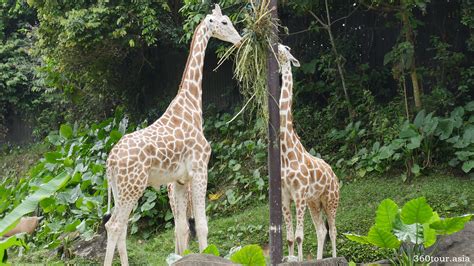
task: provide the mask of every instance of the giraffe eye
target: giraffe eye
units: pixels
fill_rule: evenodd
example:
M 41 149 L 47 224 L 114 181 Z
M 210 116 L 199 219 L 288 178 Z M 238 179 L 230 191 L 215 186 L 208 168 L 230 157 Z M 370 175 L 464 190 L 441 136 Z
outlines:
M 214 20 L 210 19 L 210 22 L 213 23 L 213 21 Z
M 228 24 L 227 21 L 222 21 L 223 26 L 224 25 L 227 25 Z

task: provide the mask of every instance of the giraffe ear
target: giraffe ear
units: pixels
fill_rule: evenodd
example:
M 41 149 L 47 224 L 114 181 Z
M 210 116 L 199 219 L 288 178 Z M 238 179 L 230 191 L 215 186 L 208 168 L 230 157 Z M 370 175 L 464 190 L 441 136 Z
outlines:
M 212 14 L 216 16 L 222 16 L 222 14 L 219 4 L 215 4 L 215 8 L 212 10 Z

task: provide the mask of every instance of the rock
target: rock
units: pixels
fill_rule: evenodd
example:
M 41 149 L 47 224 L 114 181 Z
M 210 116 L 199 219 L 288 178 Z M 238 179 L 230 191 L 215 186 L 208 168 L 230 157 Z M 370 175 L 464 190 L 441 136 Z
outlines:
M 173 266 L 217 266 L 234 265 L 238 265 L 226 259 L 207 254 L 191 254 L 184 257 L 173 264 Z
M 289 262 L 278 264 L 280 266 L 300 266 L 298 265 L 307 266 L 339 266 L 348 265 L 348 264 L 347 260 L 343 257 L 339 257 L 335 258 L 327 258 L 320 260 L 309 261 L 297 262 Z
M 390 261 L 387 259 L 383 260 L 381 260 L 369 263 L 365 263 L 361 264 L 363 265 L 366 266 L 364 265 L 370 266 L 375 265 L 379 266 L 392 265 Z
M 105 232 L 104 234 L 96 235 L 89 241 L 84 240 L 80 240 L 74 243 L 72 247 L 72 252 L 75 256 L 83 258 L 90 260 L 101 261 L 105 256 L 106 247 L 107 243 L 107 238 Z
M 472 265 L 474 262 L 474 220 L 465 225 L 465 228 L 461 231 L 451 235 L 438 237 L 439 242 L 434 254 L 433 257 L 437 257 L 440 258 L 439 263 L 435 265 L 453 265 L 453 259 L 458 259 L 456 265 Z M 443 258 L 451 260 L 448 262 Z

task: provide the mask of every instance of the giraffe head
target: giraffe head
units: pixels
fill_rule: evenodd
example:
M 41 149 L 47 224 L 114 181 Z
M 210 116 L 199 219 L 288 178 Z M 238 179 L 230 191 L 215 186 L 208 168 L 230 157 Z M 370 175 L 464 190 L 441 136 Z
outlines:
M 242 39 L 242 38 L 234 27 L 228 16 L 222 14 L 220 7 L 217 3 L 212 11 L 212 14 L 209 14 L 205 17 L 204 22 L 210 30 L 211 32 L 211 36 L 219 39 L 223 41 L 229 42 L 235 45 L 239 45 Z
M 283 45 L 279 43 L 278 46 L 278 53 L 277 58 L 279 62 L 280 66 L 280 68 L 287 67 L 291 67 L 290 63 L 291 64 L 296 67 L 299 67 L 300 65 L 299 61 L 290 53 L 291 48 L 287 46 Z

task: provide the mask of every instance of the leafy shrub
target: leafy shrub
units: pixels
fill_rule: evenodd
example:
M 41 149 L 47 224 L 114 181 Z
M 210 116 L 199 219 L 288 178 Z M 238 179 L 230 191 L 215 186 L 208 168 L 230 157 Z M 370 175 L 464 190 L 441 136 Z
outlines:
M 231 119 L 230 114 L 223 114 L 207 119 L 205 123 L 205 134 L 211 142 L 212 156 L 209 166 L 208 191 L 210 201 L 208 205 L 208 210 L 214 211 L 219 210 L 220 214 L 251 204 L 257 200 L 260 201 L 265 199 L 267 195 L 266 176 L 266 143 L 263 139 L 259 137 L 259 129 L 256 127 L 247 127 L 248 124 L 241 118 L 237 119 L 230 123 L 227 122 Z
M 128 124 L 128 119 L 119 111 L 116 116 L 100 123 L 81 128 L 76 124 L 72 126 L 63 123 L 58 131 L 51 133 L 45 140 L 52 148 L 29 172 L 29 178 L 20 178 L 16 184 L 8 179 L 1 180 L 3 184 L 0 193 L 0 197 L 11 205 L 1 204 L 0 207 L 3 213 L 16 206 L 35 188 L 63 172 L 70 178 L 66 185 L 56 193 L 55 197 L 43 199 L 39 202 L 39 207 L 45 218 L 42 227 L 35 236 L 35 243 L 43 243 L 48 248 L 54 248 L 60 245 L 62 241 L 58 237 L 69 232 L 78 230 L 85 239 L 90 238 L 96 230 L 106 209 L 107 184 L 105 180 L 105 163 L 108 153 L 113 146 L 124 134 L 137 128 Z M 165 189 L 158 191 L 149 189 L 140 201 L 133 217 L 132 233 L 137 231 L 137 221 L 142 217 L 154 217 L 148 220 L 148 224 L 158 228 L 164 224 L 169 207 Z M 139 128 L 145 126 L 140 124 Z
M 455 167 L 459 166 L 465 173 L 469 173 L 474 167 L 474 102 L 470 102 L 463 107 L 458 107 L 453 110 L 448 117 L 435 117 L 434 112 L 427 114 L 425 110 L 420 111 L 411 123 L 408 119 L 401 125 L 398 135 L 392 139 L 388 139 L 383 143 L 375 141 L 371 148 L 360 147 L 361 141 L 367 141 L 362 139 L 366 131 L 359 122 L 349 124 L 344 130 L 333 130 L 331 134 L 333 139 L 343 139 L 345 143 L 339 150 L 341 154 L 347 154 L 350 149 L 356 154 L 347 160 L 343 158 L 338 159 L 336 166 L 356 174 L 361 177 L 372 172 L 383 173 L 397 166 L 405 167 L 406 171 L 401 175 L 404 180 L 411 176 L 419 176 L 423 170 L 432 168 L 434 161 L 442 163 L 448 161 L 450 166 Z
M 376 213 L 375 224 L 370 229 L 367 236 L 363 236 L 352 234 L 344 234 L 348 239 L 363 244 L 369 244 L 380 248 L 391 249 L 395 251 L 396 257 L 390 260 L 397 265 L 414 265 L 414 258 L 424 254 L 425 249 L 435 244 L 438 235 L 448 235 L 459 231 L 463 229 L 465 224 L 471 219 L 473 215 L 468 215 L 442 219 L 432 209 L 427 203 L 425 198 L 421 197 L 409 201 L 400 210 L 397 204 L 390 199 L 386 199 L 380 203 Z

